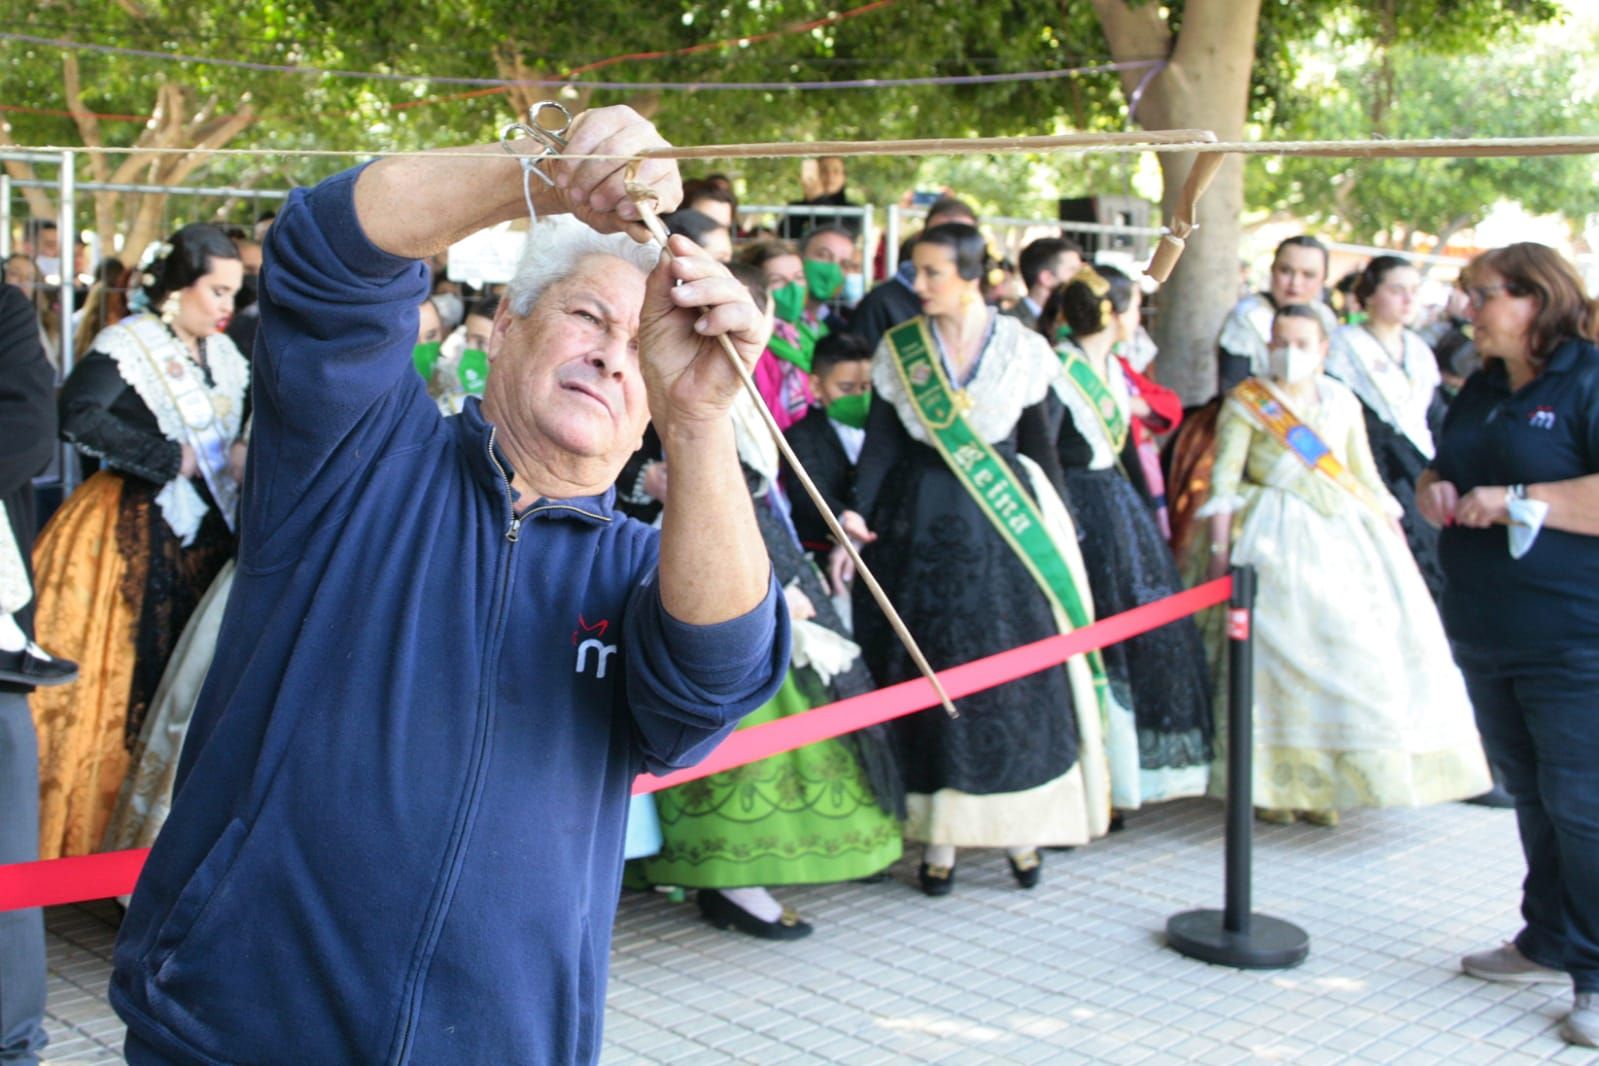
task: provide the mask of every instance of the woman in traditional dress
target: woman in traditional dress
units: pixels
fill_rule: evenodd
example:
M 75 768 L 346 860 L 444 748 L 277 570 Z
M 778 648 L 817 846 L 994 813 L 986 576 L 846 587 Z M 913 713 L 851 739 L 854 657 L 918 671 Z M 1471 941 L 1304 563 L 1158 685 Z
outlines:
M 1439 392 L 1441 377 L 1434 353 L 1417 333 L 1408 328 L 1415 317 L 1420 275 L 1407 261 L 1394 255 L 1372 258 L 1359 275 L 1352 291 L 1367 315 L 1362 323 L 1340 326 L 1332 335 L 1326 372 L 1350 388 L 1362 403 L 1367 434 L 1377 469 L 1387 489 L 1405 510 L 1400 520 L 1411 551 L 1435 601 L 1442 597 L 1443 575 L 1437 548 L 1438 533 L 1417 513 L 1415 485 L 1435 453 L 1432 425 L 1442 419 L 1443 405 Z
M 825 740 L 654 794 L 660 826 L 660 851 L 640 865 L 650 883 L 697 888 L 697 906 L 709 923 L 767 939 L 790 940 L 809 935 L 813 926 L 775 900 L 768 887 L 849 881 L 875 875 L 896 861 L 903 851 L 898 814 L 903 813 L 903 798 L 884 726 Z M 790 671 L 779 694 L 740 723 L 746 729 L 871 690 L 871 680 L 827 593 L 820 574 L 800 544 L 777 490 L 779 453 L 751 397 L 741 393 L 731 409 L 738 450 L 774 571 L 789 600 L 793 640 Z M 734 271 L 751 289 L 758 306 L 767 303 L 765 288 L 734 266 Z
M 1169 459 L 1166 479 L 1172 547 L 1186 573 L 1201 567 L 1208 546 L 1193 512 L 1208 499 L 1218 411 L 1228 391 L 1248 376 L 1264 376 L 1273 317 L 1277 309 L 1293 304 L 1311 307 L 1329 334 L 1339 325 L 1334 314 L 1321 298 L 1329 266 L 1329 250 L 1316 237 L 1298 234 L 1282 241 L 1275 250 L 1267 291 L 1248 294 L 1236 304 L 1224 322 L 1217 339 L 1218 394 L 1214 400 L 1190 412 L 1168 446 Z
M 1060 427 L 1059 448 L 1071 514 L 1081 535 L 1080 546 L 1098 614 L 1109 617 L 1183 590 L 1172 553 L 1157 527 L 1149 498 L 1139 491 L 1143 481 L 1130 431 L 1132 420 L 1150 409 L 1130 393 L 1128 370 L 1112 350 L 1136 313 L 1132 279 L 1112 268 L 1085 267 L 1048 297 L 1038 322 L 1041 333 L 1059 338 L 1056 347 L 1065 371 L 1053 388 L 1068 412 Z M 1133 810 L 1148 802 L 1205 794 L 1212 755 L 1211 687 L 1203 644 L 1192 618 L 1184 618 L 1102 650 L 1111 696 L 1104 740 L 1110 761 L 1114 805 L 1121 810 Z
M 181 228 L 141 277 L 152 312 L 131 316 L 103 331 L 64 385 L 60 401 L 63 437 L 103 464 L 52 517 L 35 549 L 39 642 L 80 662 L 77 683 L 33 695 L 41 752 L 41 856 L 86 854 L 100 842 L 129 762 L 129 755 L 177 639 L 200 599 L 232 552 L 241 450 L 236 449 L 250 371 L 245 360 L 223 333 L 243 274 L 236 245 L 213 226 L 197 224 Z
M 1216 545 L 1211 574 L 1220 576 L 1231 563 L 1256 567 L 1259 577 L 1254 623 L 1254 802 L 1268 820 L 1336 824 L 1340 809 L 1368 806 L 1412 806 L 1466 798 L 1484 792 L 1491 783 L 1462 678 L 1451 657 L 1440 619 L 1396 523 L 1401 510 L 1380 482 L 1370 453 L 1359 402 L 1347 388 L 1321 373 L 1329 343 L 1318 313 L 1292 304 L 1276 313 L 1267 378 L 1249 378 L 1229 394 L 1219 418 L 1211 500 L 1200 509 Z M 1212 772 L 1212 792 L 1224 794 L 1224 762 Z
M 858 471 L 856 509 L 868 524 L 866 558 L 935 669 L 957 665 L 1079 627 L 1092 619 L 1092 603 L 1069 515 L 1059 499 L 1055 440 L 1061 409 L 1050 387 L 1060 373 L 1059 361 L 1043 338 L 1010 316 L 998 316 L 978 297 L 984 262 L 984 240 L 972 225 L 946 224 L 925 230 L 911 253 L 924 314 L 887 331 L 874 356 L 872 405 Z M 906 836 L 925 845 L 918 879 L 929 896 L 952 890 L 957 847 L 1004 847 L 1018 884 L 1030 888 L 1040 879 L 1039 845 L 1082 845 L 1107 829 L 1109 791 L 1095 678 L 1084 656 L 1062 668 L 1042 671 L 962 698 L 958 719 L 933 708 L 893 723 L 909 797 Z M 920 675 L 872 599 L 857 585 L 853 599 L 857 638 L 878 684 L 888 686 Z

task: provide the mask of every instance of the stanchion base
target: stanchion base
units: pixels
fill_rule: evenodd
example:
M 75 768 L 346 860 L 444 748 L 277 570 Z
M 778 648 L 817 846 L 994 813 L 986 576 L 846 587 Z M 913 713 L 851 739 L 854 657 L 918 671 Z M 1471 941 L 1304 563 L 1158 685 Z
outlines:
M 1224 929 L 1224 914 L 1221 910 L 1203 909 L 1180 913 L 1169 919 L 1166 932 L 1168 946 L 1184 955 L 1210 963 L 1245 969 L 1286 969 L 1299 965 L 1308 956 L 1309 942 L 1307 933 L 1291 923 L 1261 914 L 1251 914 L 1247 933 L 1234 933 Z

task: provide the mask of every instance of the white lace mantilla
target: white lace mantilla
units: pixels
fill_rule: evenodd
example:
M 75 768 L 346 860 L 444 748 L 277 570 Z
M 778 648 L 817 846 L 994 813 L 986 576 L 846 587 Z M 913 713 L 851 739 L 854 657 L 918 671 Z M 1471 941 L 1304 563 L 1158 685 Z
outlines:
M 238 488 L 227 472 L 227 452 L 239 435 L 245 391 L 249 382 L 249 364 L 225 333 L 206 339 L 206 356 L 214 384 L 207 385 L 204 375 L 175 336 L 153 314 L 134 315 L 100 332 L 91 346 L 113 358 L 122 377 L 151 411 L 166 439 L 192 447 L 207 483 L 231 527 Z M 206 511 L 205 503 L 187 479 L 178 476 L 165 486 L 156 499 L 169 526 L 185 545 L 192 542 Z
M 1217 347 L 1238 356 L 1248 356 L 1250 360 L 1250 376 L 1263 377 L 1269 372 L 1267 355 L 1276 308 L 1265 293 L 1253 293 L 1238 302 L 1225 320 L 1217 340 Z M 1317 300 L 1309 304 L 1316 311 L 1329 338 L 1338 327 L 1337 318 L 1325 303 Z
M 1043 337 L 1010 316 L 996 315 L 988 342 L 973 377 L 962 390 L 973 403 L 964 418 L 983 441 L 993 443 L 1009 438 L 1023 410 L 1042 401 L 1061 371 L 1059 360 Z M 872 379 L 876 394 L 893 405 L 910 437 L 924 444 L 930 440 L 902 383 L 886 335 L 873 356 Z
M 1419 335 L 1407 329 L 1402 332 L 1403 351 L 1401 363 L 1395 363 L 1380 342 L 1364 326 L 1342 326 L 1334 333 L 1325 372 L 1344 383 L 1391 427 L 1405 435 L 1424 456 L 1431 460 L 1435 453 L 1435 444 L 1427 419 L 1433 396 L 1442 381 L 1433 352 Z

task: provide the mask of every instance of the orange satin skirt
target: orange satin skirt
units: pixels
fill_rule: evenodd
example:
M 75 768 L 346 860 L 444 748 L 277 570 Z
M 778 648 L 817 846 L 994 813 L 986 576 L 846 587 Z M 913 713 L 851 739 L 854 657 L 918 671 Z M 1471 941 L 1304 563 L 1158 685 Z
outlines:
M 79 662 L 80 674 L 75 683 L 37 690 L 30 698 L 40 749 L 40 854 L 45 859 L 90 853 L 97 847 L 130 762 L 124 736 L 135 658 L 135 630 L 139 614 L 136 600 L 124 594 L 124 589 L 144 587 L 142 575 L 133 573 L 118 540 L 124 478 L 104 470 L 92 476 L 54 513 L 35 546 L 36 640 L 54 654 Z

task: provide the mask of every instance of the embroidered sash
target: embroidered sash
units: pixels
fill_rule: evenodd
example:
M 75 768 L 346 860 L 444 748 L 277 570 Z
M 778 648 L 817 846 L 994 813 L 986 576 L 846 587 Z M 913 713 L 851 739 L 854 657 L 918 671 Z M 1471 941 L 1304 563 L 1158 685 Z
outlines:
M 948 467 L 1024 566 L 1059 615 L 1076 630 L 1092 622 L 1068 563 L 1049 534 L 1040 511 L 1003 458 L 973 430 L 963 414 L 972 405 L 964 390 L 952 390 L 937 355 L 925 319 L 920 316 L 885 333 L 893 364 L 920 424 Z M 1101 655 L 1095 650 L 1087 654 L 1101 708 L 1105 708 L 1108 691 Z
M 1386 520 L 1388 516 L 1385 506 L 1371 491 L 1350 472 L 1312 428 L 1297 417 L 1264 382 L 1252 377 L 1237 386 L 1232 394 L 1252 417 L 1279 443 L 1313 472 L 1326 478 L 1364 504 Z
M 1068 345 L 1059 350 L 1066 379 L 1088 400 L 1110 444 L 1113 454 L 1119 456 L 1125 444 L 1129 430 L 1127 415 L 1106 381 L 1094 368 L 1083 353 L 1075 347 Z
M 153 413 L 164 435 L 193 449 L 200 472 L 230 531 L 234 530 L 240 488 L 227 471 L 228 453 L 238 431 L 240 400 L 228 394 L 224 379 L 238 375 L 239 368 L 227 365 L 227 353 L 219 350 L 212 370 L 219 380 L 215 396 L 198 368 L 155 316 L 141 315 L 124 320 L 106 332 L 119 332 L 132 340 L 138 359 L 129 361 L 130 352 L 112 350 L 125 377 Z M 186 544 L 192 537 L 193 529 L 182 529 L 171 521 L 175 514 L 169 514 L 169 523 Z

